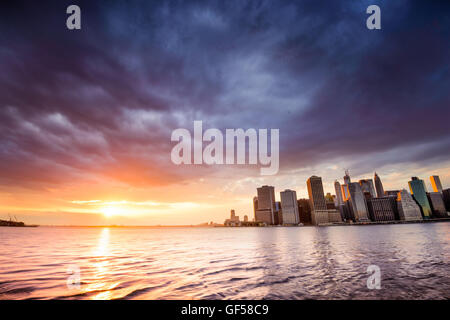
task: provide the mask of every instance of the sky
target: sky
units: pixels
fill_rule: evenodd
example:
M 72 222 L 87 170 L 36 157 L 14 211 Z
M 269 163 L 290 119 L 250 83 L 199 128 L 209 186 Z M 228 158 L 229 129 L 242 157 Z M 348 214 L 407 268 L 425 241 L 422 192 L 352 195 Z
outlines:
M 0 10 L 0 219 L 15 216 L 21 221 L 46 225 L 152 225 L 194 224 L 212 221 L 222 223 L 233 208 L 237 215 L 253 218 L 252 199 L 259 185 L 275 185 L 277 195 L 286 188 L 296 190 L 299 198 L 307 197 L 306 180 L 311 175 L 322 176 L 325 191 L 334 193 L 333 180 L 342 178 L 346 168 L 354 180 L 371 177 L 377 172 L 387 190 L 406 188 L 411 176 L 420 176 L 430 188 L 429 175 L 438 174 L 445 188 L 450 188 L 450 2 L 444 1 L 276 1 L 49 1 L 45 3 L 27 1 L 1 2 Z M 194 120 L 202 120 L 204 128 L 280 129 L 280 170 L 275 176 L 261 176 L 258 165 L 175 165 L 170 158 L 172 148 L 171 133 L 178 128 L 185 128 L 192 132 Z M 67 30 L 66 7 L 76 3 L 81 9 L 81 30 Z M 381 30 L 368 30 L 366 8 L 373 3 L 381 7 Z

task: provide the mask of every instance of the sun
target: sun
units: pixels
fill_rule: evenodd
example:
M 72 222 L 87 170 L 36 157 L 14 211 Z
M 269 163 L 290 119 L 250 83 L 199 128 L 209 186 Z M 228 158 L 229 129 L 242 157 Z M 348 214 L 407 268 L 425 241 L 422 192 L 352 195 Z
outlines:
M 105 207 L 101 209 L 101 213 L 106 217 L 111 217 L 120 214 L 120 209 L 117 207 Z

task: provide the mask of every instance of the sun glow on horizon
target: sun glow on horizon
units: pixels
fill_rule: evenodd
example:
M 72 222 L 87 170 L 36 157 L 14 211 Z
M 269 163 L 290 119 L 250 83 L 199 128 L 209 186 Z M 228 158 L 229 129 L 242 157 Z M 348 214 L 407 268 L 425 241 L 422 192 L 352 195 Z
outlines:
M 120 208 L 111 206 L 107 206 L 109 207 L 105 207 L 100 210 L 103 215 L 108 218 L 111 217 L 115 216 L 120 215 L 122 211 Z

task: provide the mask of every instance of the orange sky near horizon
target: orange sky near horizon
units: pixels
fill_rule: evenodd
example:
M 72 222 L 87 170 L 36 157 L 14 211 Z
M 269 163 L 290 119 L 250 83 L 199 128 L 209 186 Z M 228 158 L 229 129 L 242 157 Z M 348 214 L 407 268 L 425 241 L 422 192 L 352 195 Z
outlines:
M 307 198 L 306 179 L 313 174 L 322 176 L 325 192 L 335 193 L 333 183 L 336 178 L 342 182 L 343 172 L 334 166 L 303 169 L 296 173 L 282 172 L 275 176 L 264 177 L 256 175 L 251 175 L 239 179 L 237 173 L 242 172 L 241 168 L 223 167 L 229 175 L 235 170 L 235 177 L 227 178 L 226 174 L 207 176 L 178 183 L 172 183 L 159 186 L 143 186 L 98 176 L 96 182 L 88 181 L 72 181 L 49 187 L 39 188 L 1 187 L 0 192 L 0 219 L 8 219 L 8 215 L 30 224 L 53 225 L 188 225 L 213 221 L 221 224 L 229 215 L 230 209 L 235 209 L 238 216 L 248 215 L 249 219 L 253 219 L 252 199 L 256 194 L 256 187 L 266 184 L 274 185 L 276 189 L 276 197 L 279 201 L 279 192 L 287 188 L 296 190 L 299 198 Z M 408 188 L 407 182 L 411 176 L 416 175 L 424 180 L 429 190 L 431 190 L 429 175 L 439 174 L 444 188 L 450 187 L 450 162 L 438 169 L 410 167 L 399 173 L 395 166 L 386 167 L 385 170 L 377 170 L 386 189 Z M 372 178 L 372 172 L 359 176 L 352 177 L 354 182 L 362 178 Z M 215 168 L 220 172 L 220 168 Z

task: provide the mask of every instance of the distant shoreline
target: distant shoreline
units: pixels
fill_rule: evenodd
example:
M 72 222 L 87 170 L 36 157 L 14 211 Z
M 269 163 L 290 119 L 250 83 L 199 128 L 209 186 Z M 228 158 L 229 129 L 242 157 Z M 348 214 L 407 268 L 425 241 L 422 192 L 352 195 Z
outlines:
M 155 225 L 143 226 L 121 225 L 95 225 L 91 226 L 87 225 L 39 225 L 40 228 L 109 228 L 139 228 L 143 229 L 146 228 L 151 229 L 178 228 L 273 228 L 280 227 L 284 228 L 303 227 L 318 227 L 341 226 L 360 226 L 383 225 L 410 224 L 423 223 L 450 222 L 450 216 L 449 218 L 431 219 L 426 220 L 404 221 L 388 221 L 384 222 L 380 221 L 376 222 L 350 223 L 338 223 L 318 225 L 319 226 L 311 225 L 304 225 L 300 226 L 294 225 L 290 226 L 286 225 L 253 226 L 236 226 L 234 227 L 221 225 L 215 224 L 217 225 Z

